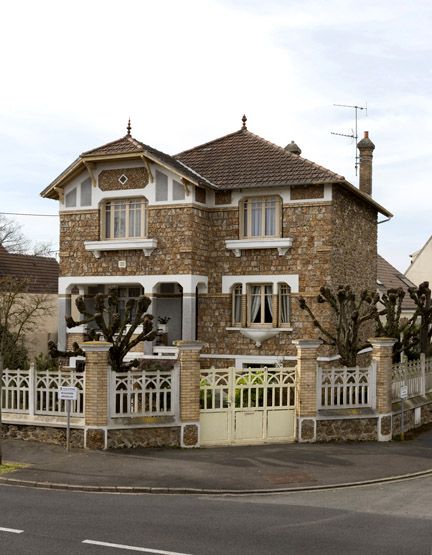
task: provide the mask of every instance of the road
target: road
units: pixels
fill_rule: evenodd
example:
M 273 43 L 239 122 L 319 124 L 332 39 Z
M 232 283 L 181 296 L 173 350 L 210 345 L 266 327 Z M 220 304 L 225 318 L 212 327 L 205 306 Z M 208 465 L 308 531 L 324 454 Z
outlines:
M 232 496 L 150 495 L 95 494 L 0 486 L 0 555 L 38 554 L 91 555 L 142 552 L 174 555 L 241 554 L 354 554 L 431 555 L 432 549 L 432 477 L 387 484 L 316 492 L 264 495 Z

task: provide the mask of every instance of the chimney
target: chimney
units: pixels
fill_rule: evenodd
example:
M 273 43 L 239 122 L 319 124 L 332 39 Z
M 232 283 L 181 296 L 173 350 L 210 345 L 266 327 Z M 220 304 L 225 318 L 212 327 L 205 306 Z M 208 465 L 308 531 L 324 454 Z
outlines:
M 359 159 L 360 172 L 359 183 L 359 190 L 371 196 L 372 194 L 372 167 L 373 151 L 375 147 L 374 143 L 370 140 L 368 131 L 364 131 L 364 138 L 358 142 L 357 146 L 360 152 Z
M 297 144 L 293 141 L 290 142 L 285 148 L 285 150 L 293 154 L 300 155 L 302 151 L 301 150 Z

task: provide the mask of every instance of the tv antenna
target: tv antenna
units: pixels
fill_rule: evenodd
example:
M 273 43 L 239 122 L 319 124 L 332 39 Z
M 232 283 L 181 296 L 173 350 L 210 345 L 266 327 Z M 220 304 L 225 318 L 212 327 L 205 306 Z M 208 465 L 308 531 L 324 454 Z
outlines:
M 357 177 L 358 166 L 359 164 L 359 157 L 357 153 L 358 131 L 358 111 L 364 109 L 367 117 L 367 102 L 365 106 L 351 105 L 337 104 L 333 104 L 333 106 L 338 107 L 342 107 L 354 109 L 355 113 L 355 129 L 351 131 L 351 134 L 342 134 L 344 133 L 331 132 L 331 134 L 345 137 L 349 138 L 354 139 L 355 143 L 355 173 Z

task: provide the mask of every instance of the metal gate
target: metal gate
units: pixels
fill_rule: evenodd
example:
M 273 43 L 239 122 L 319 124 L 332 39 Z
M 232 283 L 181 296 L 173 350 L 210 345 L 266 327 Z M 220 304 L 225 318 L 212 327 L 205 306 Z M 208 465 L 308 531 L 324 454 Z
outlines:
M 279 368 L 217 369 L 201 370 L 201 381 L 200 442 L 202 446 L 217 445 L 265 443 L 288 441 L 294 441 L 296 428 L 295 402 L 296 368 Z

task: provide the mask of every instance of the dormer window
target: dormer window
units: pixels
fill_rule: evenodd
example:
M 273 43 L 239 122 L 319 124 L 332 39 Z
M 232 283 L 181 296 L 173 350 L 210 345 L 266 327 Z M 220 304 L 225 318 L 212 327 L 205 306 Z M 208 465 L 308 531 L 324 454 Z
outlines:
M 146 203 L 144 199 L 135 198 L 133 199 L 118 199 L 106 201 L 103 206 L 103 228 L 102 239 L 122 239 L 141 238 L 145 237 L 146 231 Z
M 277 196 L 271 196 L 269 197 L 253 197 L 244 199 L 241 204 L 240 217 L 241 238 L 268 238 L 281 236 L 281 199 Z

